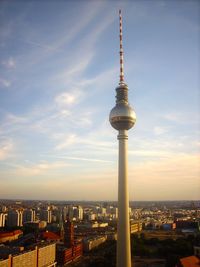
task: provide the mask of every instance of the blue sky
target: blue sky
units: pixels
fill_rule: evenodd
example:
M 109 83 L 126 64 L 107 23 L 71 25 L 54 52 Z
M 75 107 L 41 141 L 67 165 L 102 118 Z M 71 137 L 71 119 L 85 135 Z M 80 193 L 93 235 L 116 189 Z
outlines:
M 50 1 L 0 1 L 0 154 L 0 198 L 88 200 L 117 200 L 117 163 L 118 155 L 117 132 L 111 128 L 108 119 L 110 110 L 115 105 L 115 89 L 119 80 L 119 48 L 118 9 L 122 8 L 125 68 L 125 80 L 129 87 L 129 100 L 137 115 L 137 122 L 134 128 L 129 131 L 129 187 L 131 200 L 160 200 L 199 199 L 200 185 L 200 143 L 199 139 L 200 119 L 199 113 L 200 101 L 199 89 L 200 53 L 199 33 L 200 5 L 198 1 L 102 1 Z

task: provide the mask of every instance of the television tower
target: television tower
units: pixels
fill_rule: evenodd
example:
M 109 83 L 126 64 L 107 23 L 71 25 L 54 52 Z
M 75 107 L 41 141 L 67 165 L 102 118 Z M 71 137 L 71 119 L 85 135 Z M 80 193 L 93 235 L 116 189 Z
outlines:
M 129 205 L 128 186 L 127 164 L 128 162 L 127 154 L 128 136 L 128 130 L 133 127 L 136 121 L 136 115 L 134 111 L 131 107 L 128 102 L 128 87 L 124 80 L 123 56 L 122 33 L 122 19 L 121 10 L 119 10 L 120 48 L 120 76 L 119 85 L 116 89 L 116 104 L 114 108 L 110 112 L 109 120 L 113 128 L 118 129 L 119 150 L 118 175 L 118 214 L 117 237 L 117 267 L 131 267 L 131 260 L 130 237 Z

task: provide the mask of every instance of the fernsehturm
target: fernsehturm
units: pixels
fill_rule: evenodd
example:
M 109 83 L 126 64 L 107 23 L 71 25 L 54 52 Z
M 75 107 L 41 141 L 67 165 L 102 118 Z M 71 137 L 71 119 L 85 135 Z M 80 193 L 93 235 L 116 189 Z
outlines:
M 116 103 L 115 107 L 111 110 L 109 118 L 112 127 L 118 130 L 119 149 L 118 176 L 118 214 L 117 237 L 117 267 L 131 267 L 131 257 L 130 234 L 129 207 L 128 180 L 128 160 L 127 156 L 128 146 L 128 130 L 133 127 L 136 121 L 136 115 L 134 111 L 131 107 L 128 102 L 128 87 L 124 80 L 123 54 L 122 35 L 122 20 L 121 9 L 119 12 L 120 36 L 120 76 L 119 85 L 116 89 Z

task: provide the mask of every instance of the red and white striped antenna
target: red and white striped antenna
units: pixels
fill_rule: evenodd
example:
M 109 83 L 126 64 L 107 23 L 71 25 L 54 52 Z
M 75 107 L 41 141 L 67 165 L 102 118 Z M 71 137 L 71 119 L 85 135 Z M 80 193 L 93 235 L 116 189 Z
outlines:
M 119 51 L 120 55 L 120 80 L 119 84 L 124 84 L 124 60 L 123 56 L 124 58 L 123 51 L 122 36 L 122 14 L 120 9 L 119 11 L 119 26 L 120 36 L 119 34 L 120 42 L 120 53 Z

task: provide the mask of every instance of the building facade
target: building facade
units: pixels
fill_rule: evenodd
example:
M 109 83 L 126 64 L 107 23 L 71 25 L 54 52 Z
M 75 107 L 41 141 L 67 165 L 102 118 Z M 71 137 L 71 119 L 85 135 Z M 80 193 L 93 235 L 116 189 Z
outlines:
M 40 220 L 42 221 L 46 221 L 47 223 L 51 223 L 52 221 L 52 211 L 48 209 L 46 210 L 42 210 L 44 209 L 40 210 L 39 215 L 40 213 Z
M 35 249 L 30 251 L 24 252 L 17 255 L 9 255 L 9 258 L 5 260 L 0 260 L 0 267 L 51 267 L 56 266 L 56 244 L 54 243 L 50 244 L 39 247 L 35 247 Z
M 7 214 L 5 213 L 0 213 L 0 228 L 3 227 L 1 228 L 5 227 L 5 223 Z
M 23 215 L 23 224 L 26 222 L 35 222 L 35 210 L 31 209 L 26 209 L 28 210 L 24 210 Z
M 73 247 L 74 245 L 74 226 L 72 222 L 68 221 L 66 222 L 65 222 L 63 226 L 64 226 L 64 245 L 69 248 Z
M 22 227 L 23 225 L 23 211 L 21 210 L 10 210 L 8 211 L 7 220 L 7 226 L 10 227 Z

